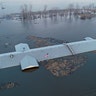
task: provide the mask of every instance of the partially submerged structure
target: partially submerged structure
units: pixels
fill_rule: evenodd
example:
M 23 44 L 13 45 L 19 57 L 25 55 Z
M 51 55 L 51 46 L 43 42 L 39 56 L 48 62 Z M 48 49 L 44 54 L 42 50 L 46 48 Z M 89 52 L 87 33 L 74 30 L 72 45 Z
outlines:
M 0 54 L 0 69 L 10 67 L 21 65 L 21 70 L 25 70 L 30 69 L 35 67 L 39 67 L 39 66 L 38 62 L 51 59 L 67 56 L 74 55 L 82 53 L 91 51 L 95 51 L 96 49 L 96 39 L 93 39 L 89 37 L 86 37 L 85 40 L 81 41 L 73 42 L 69 43 L 65 43 L 57 45 L 50 46 L 38 48 L 32 49 L 29 48 L 28 44 L 21 43 L 15 46 L 16 52 L 12 52 L 8 53 Z

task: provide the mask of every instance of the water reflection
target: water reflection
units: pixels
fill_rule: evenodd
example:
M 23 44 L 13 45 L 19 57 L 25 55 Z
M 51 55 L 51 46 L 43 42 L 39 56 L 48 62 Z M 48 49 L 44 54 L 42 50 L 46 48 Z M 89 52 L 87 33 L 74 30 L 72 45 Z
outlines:
M 73 19 L 73 17 L 69 17 L 68 21 L 70 22 L 68 23 L 72 23 Z
M 47 22 L 48 24 L 47 19 L 47 18 L 43 18 L 44 26 L 47 27 Z
M 21 21 L 21 22 L 24 28 L 29 29 L 30 27 L 31 24 L 32 26 L 32 21 L 28 20 L 30 21 L 26 20 L 25 20 Z
M 53 22 L 54 24 L 58 24 L 58 18 L 56 17 L 54 17 Z

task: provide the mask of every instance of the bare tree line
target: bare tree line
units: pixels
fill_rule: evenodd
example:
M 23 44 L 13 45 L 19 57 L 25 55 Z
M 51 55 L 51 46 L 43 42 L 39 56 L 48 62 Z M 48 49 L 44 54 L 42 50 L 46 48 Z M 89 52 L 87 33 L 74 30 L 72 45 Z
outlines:
M 32 5 L 29 5 L 29 6 L 25 4 L 26 5 L 21 6 L 21 16 L 23 20 L 28 19 L 32 19 Z
M 32 9 L 32 5 L 25 5 L 27 4 L 21 6 L 21 16 L 22 20 L 33 20 L 39 18 L 47 18 L 48 17 L 53 18 L 58 16 L 62 17 L 65 16 L 65 17 L 69 16 L 70 17 L 74 15 L 75 16 L 80 16 L 82 20 L 83 19 L 86 17 L 91 18 L 91 17 L 96 15 L 96 6 L 93 4 L 88 5 L 80 7 L 79 4 L 73 5 L 75 4 L 69 4 L 69 6 L 68 7 L 64 9 L 60 9 L 57 7 L 53 8 L 49 10 L 47 5 L 44 5 L 44 7 L 42 11 L 33 11 Z

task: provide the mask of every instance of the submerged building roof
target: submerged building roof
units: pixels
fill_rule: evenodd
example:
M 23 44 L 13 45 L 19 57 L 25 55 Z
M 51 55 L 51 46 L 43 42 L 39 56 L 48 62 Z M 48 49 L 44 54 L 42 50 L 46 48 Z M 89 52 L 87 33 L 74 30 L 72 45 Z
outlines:
M 35 67 L 39 67 L 39 65 L 35 58 L 27 55 L 28 56 L 26 56 L 22 59 L 20 63 L 21 63 L 21 69 L 24 70 L 30 69 Z
M 22 43 L 18 45 L 15 46 L 16 50 L 16 52 L 12 52 L 3 54 L 0 54 L 0 69 L 9 67 L 16 66 L 21 64 L 22 68 L 23 69 L 28 67 L 28 69 L 31 65 L 31 67 L 39 64 L 37 62 L 51 59 L 67 56 L 74 55 L 86 52 L 95 51 L 96 49 L 96 39 L 87 38 L 86 40 L 74 42 L 61 44 L 57 45 L 50 46 L 38 48 L 33 49 L 29 49 L 29 46 L 26 44 L 22 44 Z M 23 51 L 23 47 L 25 48 Z

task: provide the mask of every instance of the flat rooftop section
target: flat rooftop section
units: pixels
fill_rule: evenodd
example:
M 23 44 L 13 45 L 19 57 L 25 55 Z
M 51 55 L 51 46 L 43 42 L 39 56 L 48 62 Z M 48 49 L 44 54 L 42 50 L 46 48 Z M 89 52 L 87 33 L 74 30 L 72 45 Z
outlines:
M 28 45 L 29 44 L 21 43 L 16 45 L 15 44 L 15 48 L 16 52 L 22 52 L 26 51 L 30 49 Z
M 16 66 L 21 64 L 22 70 L 24 69 L 31 68 L 39 66 L 38 63 L 38 62 L 51 59 L 58 58 L 66 56 L 74 55 L 86 52 L 95 51 L 96 49 L 96 39 L 93 39 L 92 41 L 92 39 L 88 37 L 86 40 L 82 41 L 73 42 L 64 44 L 63 42 L 63 44 L 50 46 L 38 48 L 32 49 L 27 48 L 29 49 L 27 50 L 26 48 L 26 51 L 23 51 L 22 48 L 19 50 L 18 46 L 14 46 L 18 49 L 17 50 L 16 52 L 11 52 L 3 54 L 0 54 L 0 69 L 10 67 Z M 19 45 L 22 47 L 21 45 L 23 45 L 21 44 Z M 28 45 L 26 44 L 24 44 L 24 45 Z
M 23 71 L 26 70 L 34 68 L 39 67 L 39 65 L 35 58 L 30 56 L 25 56 L 21 61 L 21 68 Z

